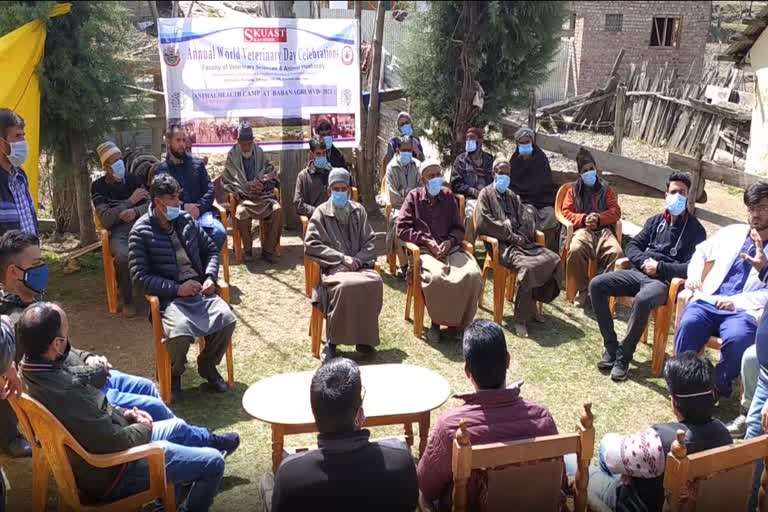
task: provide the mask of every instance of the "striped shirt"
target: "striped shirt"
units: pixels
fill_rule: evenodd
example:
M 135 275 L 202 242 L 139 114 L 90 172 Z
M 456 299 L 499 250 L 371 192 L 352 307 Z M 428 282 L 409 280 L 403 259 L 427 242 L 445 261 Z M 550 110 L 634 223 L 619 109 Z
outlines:
M 12 167 L 7 178 L 8 188 L 11 194 L 12 202 L 6 200 L 0 201 L 0 224 L 18 224 L 19 229 L 26 233 L 37 235 L 38 229 L 34 206 L 29 190 L 29 185 L 25 174 L 15 167 Z

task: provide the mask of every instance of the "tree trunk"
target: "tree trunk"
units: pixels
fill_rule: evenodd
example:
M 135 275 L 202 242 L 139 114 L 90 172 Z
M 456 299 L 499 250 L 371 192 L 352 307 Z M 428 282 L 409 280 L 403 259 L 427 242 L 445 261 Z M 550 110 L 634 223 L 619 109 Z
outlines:
M 369 108 L 367 118 L 364 145 L 366 149 L 365 158 L 365 167 L 360 170 L 360 195 L 363 203 L 368 211 L 376 207 L 375 198 L 376 192 L 374 188 L 374 170 L 376 159 L 377 137 L 378 139 L 380 110 L 379 103 L 379 85 L 381 74 L 383 35 L 385 12 L 385 3 L 379 0 L 376 15 L 376 24 L 373 45 L 373 51 L 371 73 L 370 96 Z
M 467 129 L 471 127 L 479 111 L 473 104 L 475 93 L 475 77 L 472 71 L 472 63 L 477 61 L 480 49 L 479 45 L 481 26 L 483 2 L 463 2 L 461 18 L 465 20 L 462 27 L 456 31 L 457 35 L 463 34 L 464 38 L 457 43 L 461 45 L 460 60 L 460 65 L 457 69 L 456 80 L 460 85 L 460 91 L 458 96 L 453 125 L 454 130 L 454 142 L 451 153 L 451 162 L 463 151 L 464 141 Z
M 83 139 L 76 135 L 69 137 L 70 147 L 72 177 L 74 182 L 75 194 L 81 246 L 86 246 L 91 244 L 96 241 L 96 235 L 91 204 L 90 191 L 90 178 L 86 158 L 86 149 Z
M 75 184 L 72 178 L 70 149 L 67 145 L 55 150 L 51 176 L 51 189 L 52 211 L 55 221 L 55 230 L 57 234 L 70 233 L 78 233 L 79 225 L 76 204 L 72 199 L 75 195 Z

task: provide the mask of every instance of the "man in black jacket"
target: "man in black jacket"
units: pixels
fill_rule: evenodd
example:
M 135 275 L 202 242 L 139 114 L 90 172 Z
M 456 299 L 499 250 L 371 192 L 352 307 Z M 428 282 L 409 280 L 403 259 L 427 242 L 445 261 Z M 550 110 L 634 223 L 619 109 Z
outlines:
M 696 217 L 687 211 L 687 197 L 691 182 L 687 174 L 675 172 L 667 178 L 666 207 L 665 212 L 649 218 L 641 232 L 628 243 L 625 252 L 632 265 L 632 269 L 610 272 L 594 277 L 589 287 L 592 303 L 604 341 L 605 350 L 602 358 L 598 363 L 598 369 L 611 369 L 611 378 L 615 381 L 626 381 L 636 346 L 646 327 L 650 315 L 653 309 L 666 303 L 670 282 L 674 277 L 685 278 L 687 274 L 687 266 L 697 245 L 706 239 L 706 232 Z M 609 309 L 609 297 L 633 296 L 634 300 L 628 322 L 626 335 L 620 346 L 617 340 L 613 319 Z
M 181 376 L 185 369 L 186 357 L 190 344 L 201 335 L 206 338 L 205 349 L 197 358 L 198 371 L 215 392 L 225 392 L 229 388 L 215 367 L 221 362 L 236 326 L 236 320 L 229 306 L 215 294 L 218 271 L 219 249 L 198 223 L 187 213 L 180 210 L 179 183 L 167 173 L 155 176 L 150 186 L 151 205 L 148 212 L 135 223 L 129 238 L 130 269 L 133 281 L 140 283 L 147 294 L 158 296 L 160 303 L 165 342 L 171 359 L 172 389 L 174 400 L 181 397 Z
M 397 441 L 369 442 L 369 430 L 362 429 L 365 422 L 363 410 L 364 390 L 361 383 L 360 370 L 355 362 L 342 358 L 336 358 L 322 366 L 314 375 L 310 389 L 311 406 L 319 432 L 317 449 L 292 456 L 283 460 L 273 481 L 269 475 L 261 483 L 262 500 L 266 511 L 279 512 L 312 510 L 412 512 L 418 505 L 418 485 L 415 466 L 409 450 L 404 443 Z

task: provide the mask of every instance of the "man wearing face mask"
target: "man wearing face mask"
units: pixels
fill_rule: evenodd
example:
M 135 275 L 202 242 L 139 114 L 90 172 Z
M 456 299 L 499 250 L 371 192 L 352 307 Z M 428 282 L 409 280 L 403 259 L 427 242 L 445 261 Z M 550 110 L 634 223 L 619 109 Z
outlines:
M 504 155 L 499 155 L 494 162 L 495 182 L 481 190 L 478 200 L 476 215 L 478 234 L 491 236 L 499 240 L 499 249 L 503 264 L 518 274 L 515 298 L 514 328 L 517 335 L 521 337 L 528 337 L 527 324 L 531 319 L 541 322 L 545 321 L 538 313 L 535 306 L 536 302 L 550 303 L 558 296 L 560 291 L 557 275 L 560 259 L 556 253 L 536 244 L 535 239 L 534 219 L 524 207 L 520 199 L 510 188 L 510 166 Z
M 414 133 L 413 124 L 409 113 L 404 111 L 399 113 L 396 120 L 398 133 L 395 137 L 391 138 L 387 147 L 387 153 L 382 161 L 381 172 L 386 174 L 386 167 L 395 155 L 398 149 L 402 137 L 409 137 L 412 144 L 411 152 L 414 158 L 420 161 L 424 161 L 424 152 L 419 138 Z
M 440 342 L 440 325 L 448 326 L 453 331 L 454 337 L 461 338 L 464 328 L 474 319 L 482 286 L 481 271 L 475 259 L 463 251 L 464 227 L 453 193 L 443 185 L 442 170 L 438 161 L 428 160 L 419 166 L 423 184 L 408 194 L 401 209 L 396 229 L 397 235 L 402 241 L 414 243 L 421 248 L 422 276 L 409 276 L 409 279 L 421 279 L 426 306 L 432 322 L 425 338 L 432 343 Z
M 202 227 L 187 213 L 181 211 L 180 184 L 166 173 L 155 176 L 150 187 L 151 204 L 148 212 L 135 223 L 129 237 L 130 268 L 133 281 L 142 285 L 147 294 L 159 296 L 165 342 L 171 359 L 172 392 L 174 401 L 181 397 L 181 377 L 185 370 L 186 358 L 190 344 L 199 337 L 205 337 L 205 348 L 197 358 L 198 373 L 208 381 L 208 388 L 219 393 L 227 392 L 228 387 L 216 368 L 223 358 L 236 326 L 236 319 L 228 304 L 215 294 L 219 267 L 219 250 Z
M 327 153 L 327 158 L 332 168 L 348 168 L 347 162 L 345 160 L 343 155 L 339 149 L 334 146 L 333 141 L 333 130 L 331 122 L 326 118 L 322 117 L 318 119 L 315 131 L 317 138 L 322 141 Z
M 21 166 L 26 160 L 28 155 L 28 144 L 25 138 L 25 121 L 13 111 L 8 109 L 0 109 L 0 171 L 0 227 L 0 234 L 9 230 L 18 229 L 34 235 L 38 235 L 38 223 L 34 204 L 29 189 L 28 179 Z
M 383 299 L 383 279 L 374 269 L 376 257 L 375 244 L 375 234 L 367 218 L 367 214 L 363 206 L 350 200 L 350 174 L 344 169 L 334 168 L 329 174 L 328 185 L 331 198 L 316 208 L 309 222 L 304 241 L 305 254 L 321 266 L 321 282 L 312 295 L 312 303 L 326 314 L 326 334 L 327 344 L 324 351 L 324 361 L 336 355 L 336 345 L 355 345 L 357 351 L 369 355 L 380 342 L 378 321 Z
M 266 159 L 262 148 L 255 144 L 252 128 L 248 122 L 244 122 L 240 127 L 237 144 L 229 151 L 222 180 L 225 191 L 236 195 L 239 200 L 235 214 L 243 244 L 246 258 L 252 258 L 252 223 L 254 219 L 260 221 L 260 229 L 267 231 L 262 248 L 262 257 L 270 263 L 276 263 L 277 259 L 276 252 L 283 226 L 283 211 L 274 194 L 275 187 L 279 187 L 277 172 L 270 161 Z
M 133 288 L 128 265 L 128 236 L 135 220 L 148 211 L 149 201 L 149 192 L 142 186 L 139 177 L 127 174 L 120 149 L 112 142 L 105 142 L 97 147 L 97 154 L 106 174 L 91 184 L 91 196 L 94 208 L 102 224 L 110 233 L 110 250 L 117 264 L 117 273 L 118 287 L 121 293 L 123 305 L 123 315 L 129 318 L 135 316 L 136 312 L 133 300 Z
M 576 156 L 576 160 L 579 177 L 567 190 L 562 206 L 563 215 L 573 224 L 574 232 L 568 251 L 567 262 L 568 273 L 576 277 L 577 303 L 582 307 L 587 304 L 587 290 L 589 282 L 589 264 L 591 259 L 597 258 L 599 268 L 612 270 L 617 259 L 623 256 L 621 245 L 614 232 L 616 222 L 621 219 L 621 210 L 618 203 L 616 192 L 598 174 L 594 159 L 589 151 L 581 147 Z
M 328 174 L 331 169 L 324 143 L 321 139 L 316 138 L 309 141 L 309 156 L 310 160 L 306 168 L 299 173 L 296 180 L 294 200 L 294 205 L 297 215 L 311 217 L 317 207 L 328 200 L 329 196 L 328 189 Z
M 214 242 L 219 250 L 224 246 L 227 238 L 226 230 L 214 214 L 214 188 L 203 161 L 186 152 L 187 135 L 180 125 L 171 124 L 166 132 L 167 158 L 157 166 L 156 175 L 167 173 L 173 177 L 179 184 L 181 188 L 181 201 L 180 208 L 200 223 L 208 235 Z
M 410 136 L 404 136 L 399 139 L 396 152 L 386 167 L 385 179 L 389 203 L 392 208 L 387 230 L 386 243 L 387 253 L 395 252 L 399 263 L 399 268 L 397 272 L 398 277 L 404 277 L 407 270 L 407 258 L 402 242 L 397 238 L 395 229 L 399 212 L 408 193 L 418 187 L 421 180 L 419 172 L 420 161 L 414 157 L 415 144 Z
M 651 312 L 657 307 L 665 304 L 668 298 L 669 284 L 673 278 L 686 278 L 688 265 L 697 245 L 706 239 L 706 232 L 696 217 L 687 211 L 687 197 L 691 183 L 689 175 L 675 171 L 668 178 L 664 213 L 653 216 L 647 220 L 642 230 L 627 244 L 626 254 L 632 265 L 632 269 L 610 272 L 594 277 L 589 286 L 590 297 L 603 338 L 605 348 L 602 358 L 598 363 L 598 368 L 611 371 L 611 378 L 615 381 L 626 381 L 635 349 L 647 325 Z M 621 296 L 634 297 L 624 339 L 619 345 L 609 307 L 609 298 Z
M 470 243 L 475 241 L 473 215 L 479 193 L 482 189 L 493 182 L 493 173 L 492 169 L 494 158 L 490 153 L 483 151 L 482 147 L 483 143 L 484 131 L 480 128 L 473 127 L 467 130 L 465 141 L 465 152 L 458 156 L 454 162 L 451 177 L 451 186 L 453 193 L 465 196 L 465 212 L 460 212 L 465 215 L 465 226 L 466 238 Z
M 313 377 L 309 391 L 311 407 L 318 429 L 317 449 L 291 455 L 283 460 L 275 476 L 267 475 L 261 482 L 261 496 L 267 512 L 289 512 L 305 510 L 309 504 L 314 510 L 411 512 L 418 507 L 418 485 L 415 465 L 407 445 L 399 440 L 370 441 L 370 432 L 363 428 L 365 421 L 363 406 L 365 393 L 358 364 L 348 359 L 337 358 L 319 368 Z

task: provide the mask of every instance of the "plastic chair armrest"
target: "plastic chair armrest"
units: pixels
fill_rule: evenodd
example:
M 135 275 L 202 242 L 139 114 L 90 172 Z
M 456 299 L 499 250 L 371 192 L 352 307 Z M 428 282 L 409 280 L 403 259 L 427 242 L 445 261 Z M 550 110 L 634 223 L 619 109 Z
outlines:
M 540 246 L 545 246 L 545 236 L 543 232 L 536 229 L 535 234 L 535 243 Z
M 614 270 L 627 270 L 631 268 L 631 263 L 629 259 L 625 257 L 624 258 L 620 258 L 616 261 L 614 266 Z
M 80 456 L 89 464 L 95 467 L 102 468 L 106 468 L 124 464 L 144 459 L 152 459 L 156 458 L 163 462 L 165 454 L 164 449 L 157 443 L 151 443 L 134 447 L 120 452 L 108 454 L 93 454 L 77 449 L 80 447 L 71 446 L 67 445 Z
M 469 254 L 470 256 L 474 256 L 474 246 L 470 243 L 466 241 L 462 241 L 462 246 L 463 250 Z
M 486 235 L 479 235 L 479 239 L 484 242 L 490 244 L 492 251 L 492 260 L 495 262 L 500 262 L 499 242 L 496 238 Z

